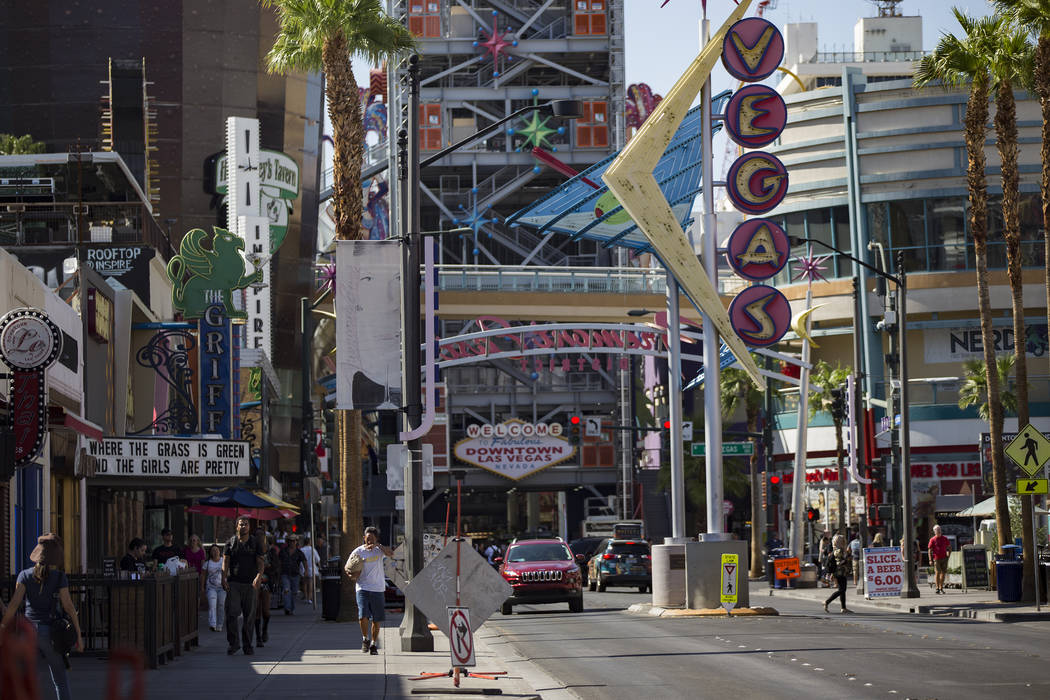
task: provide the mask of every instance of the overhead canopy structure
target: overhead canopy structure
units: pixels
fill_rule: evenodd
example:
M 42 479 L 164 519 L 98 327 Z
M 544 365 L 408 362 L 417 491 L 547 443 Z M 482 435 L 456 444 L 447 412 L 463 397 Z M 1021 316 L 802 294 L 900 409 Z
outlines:
M 618 245 L 644 252 L 653 251 L 650 242 L 601 179 L 603 173 L 618 156 L 618 152 L 605 158 L 507 219 L 506 223 L 533 226 L 541 233 L 549 231 L 597 241 L 606 247 Z M 701 190 L 703 155 L 700 135 L 701 107 L 689 111 L 652 172 L 683 228 L 689 220 L 695 199 Z M 723 111 L 732 91 L 724 91 L 713 98 L 713 111 Z M 713 126 L 713 132 L 719 131 L 723 124 L 719 122 Z
M 995 498 L 991 497 L 969 507 L 957 512 L 955 515 L 959 517 L 974 517 L 989 518 L 995 516 Z M 1020 508 L 1020 497 L 1011 495 L 1008 499 L 1010 507 Z M 1040 515 L 1044 515 L 1048 514 L 1047 509 L 1036 506 L 1036 514 Z

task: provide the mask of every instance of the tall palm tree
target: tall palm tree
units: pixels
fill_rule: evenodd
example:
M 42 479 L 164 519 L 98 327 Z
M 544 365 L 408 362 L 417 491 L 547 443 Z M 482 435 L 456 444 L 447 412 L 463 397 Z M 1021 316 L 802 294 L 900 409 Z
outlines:
M 974 243 L 979 312 L 984 359 L 987 367 L 995 367 L 994 343 L 987 263 L 987 201 L 984 146 L 988 117 L 988 106 L 991 80 L 989 67 L 999 35 L 1004 31 L 1006 21 L 1000 17 L 971 18 L 958 8 L 953 8 L 953 12 L 963 31 L 959 37 L 952 34 L 943 35 L 934 51 L 918 63 L 913 85 L 920 88 L 939 81 L 945 89 L 956 89 L 969 82 L 969 95 L 964 122 L 964 134 L 968 160 L 967 175 L 969 226 Z M 997 531 L 1000 547 L 1013 540 L 1010 528 L 1002 437 L 1003 429 L 1003 414 L 997 373 L 988 374 L 987 388 L 990 408 L 989 425 Z
M 810 376 L 809 410 L 811 418 L 820 410 L 829 411 L 832 417 L 836 440 L 836 461 L 838 477 L 837 487 L 838 503 L 838 515 L 836 528 L 841 534 L 846 534 L 846 516 L 848 512 L 844 489 L 845 477 L 843 470 L 844 445 L 843 434 L 843 415 L 830 410 L 835 396 L 833 392 L 838 391 L 844 398 L 847 378 L 852 371 L 851 368 L 838 366 L 833 369 L 826 361 L 822 360 L 817 363 Z
M 761 554 L 762 548 L 762 533 L 759 528 L 761 509 L 758 469 L 759 441 L 754 435 L 758 432 L 760 414 L 765 394 L 758 390 L 746 372 L 737 368 L 729 368 L 722 371 L 720 376 L 721 394 L 720 392 L 721 412 L 724 419 L 729 419 L 742 405 L 745 412 L 747 427 L 753 447 L 749 462 L 751 517 L 751 565 L 749 574 L 753 578 L 760 578 L 764 572 Z
M 1050 230 L 1050 0 L 993 0 L 997 10 L 1014 19 L 1018 26 L 1028 28 L 1037 39 L 1037 43 L 1034 53 L 1034 89 L 1040 100 L 1042 117 L 1041 160 L 1041 185 L 1044 238 Z M 1050 324 L 1050 245 L 1044 245 L 1044 255 L 1047 303 L 1047 319 Z
M 987 377 L 986 366 L 983 361 L 974 359 L 965 361 L 963 366 L 964 380 L 959 390 L 958 408 L 965 409 L 975 405 L 979 419 L 986 421 L 990 419 L 987 395 Z M 999 382 L 1001 386 L 1000 395 L 1004 413 L 1016 415 L 1018 408 L 1017 395 L 1009 388 L 1010 376 L 1013 371 L 1015 359 L 1013 355 L 1004 355 L 997 358 L 996 367 Z
M 1014 86 L 1031 87 L 1034 56 L 1026 31 L 1011 25 L 1006 27 L 994 49 L 991 65 L 991 71 L 994 84 L 996 112 L 994 119 L 997 147 L 1001 162 L 1003 229 L 1008 261 L 1008 277 L 1011 290 L 1014 337 L 1015 369 L 1017 378 L 1018 428 L 1027 425 L 1029 420 L 1026 353 L 1027 349 L 1024 316 L 1020 219 L 1017 127 Z M 1027 599 L 1034 595 L 1034 546 L 1029 528 L 1022 528 L 1023 549 L 1026 555 L 1023 577 L 1023 589 Z M 1022 502 L 1022 522 L 1030 522 L 1032 515 L 1032 499 L 1026 497 Z
M 262 6 L 276 9 L 279 30 L 267 58 L 269 70 L 274 73 L 294 71 L 323 71 L 329 119 L 333 129 L 334 154 L 333 167 L 333 203 L 336 239 L 353 240 L 362 238 L 363 199 L 361 193 L 360 176 L 365 150 L 365 134 L 358 86 L 352 70 L 352 57 L 361 56 L 373 65 L 413 48 L 415 41 L 405 26 L 384 12 L 380 0 L 261 0 Z M 340 410 L 336 412 L 336 441 L 338 448 L 342 525 L 340 552 L 344 561 L 362 537 L 361 432 L 361 412 Z M 354 619 L 356 608 L 353 586 L 345 576 L 341 588 L 341 620 Z

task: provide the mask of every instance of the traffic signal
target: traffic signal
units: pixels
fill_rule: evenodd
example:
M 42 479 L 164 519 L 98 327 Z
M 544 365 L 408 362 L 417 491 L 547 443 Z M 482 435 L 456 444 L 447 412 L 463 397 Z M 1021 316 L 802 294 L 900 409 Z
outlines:
M 872 481 L 871 485 L 874 490 L 886 491 L 886 476 L 885 467 L 881 458 L 873 459 L 869 468 L 869 477 Z
M 781 477 L 775 474 L 768 477 L 768 486 L 767 491 L 769 504 L 779 504 L 780 502 Z
M 664 420 L 661 425 L 662 429 L 665 430 L 670 430 L 671 426 L 671 422 L 668 420 Z
M 819 510 L 811 507 L 806 512 L 807 519 L 810 523 L 819 521 L 820 517 Z
M 580 439 L 582 423 L 582 418 L 578 415 L 571 415 L 569 418 L 568 439 L 570 444 L 575 446 L 580 444 Z

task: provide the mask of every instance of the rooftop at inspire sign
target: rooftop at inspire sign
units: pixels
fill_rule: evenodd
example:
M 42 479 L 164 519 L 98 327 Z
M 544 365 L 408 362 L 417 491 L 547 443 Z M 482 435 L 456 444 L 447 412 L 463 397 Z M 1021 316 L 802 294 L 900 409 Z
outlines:
M 200 478 L 245 479 L 250 477 L 251 452 L 249 443 L 244 441 L 153 437 L 149 438 L 109 438 L 89 442 L 89 454 L 96 459 L 95 477 Z

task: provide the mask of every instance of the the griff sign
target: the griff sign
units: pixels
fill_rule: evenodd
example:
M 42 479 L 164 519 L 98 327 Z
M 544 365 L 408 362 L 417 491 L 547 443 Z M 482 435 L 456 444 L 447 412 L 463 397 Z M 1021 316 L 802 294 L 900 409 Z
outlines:
M 730 28 L 723 42 L 722 61 L 727 71 L 741 81 L 754 83 L 770 76 L 783 61 L 784 41 L 778 29 L 770 22 L 758 17 L 740 20 Z M 735 208 L 746 214 L 756 215 L 771 211 L 783 201 L 788 187 L 788 175 L 782 161 L 766 151 L 751 151 L 740 156 L 728 169 L 726 186 L 728 195 Z M 749 85 L 736 92 L 727 105 L 725 117 L 726 130 L 731 139 L 744 148 L 758 148 L 774 142 L 786 125 L 787 110 L 784 101 L 776 91 L 765 85 Z M 783 230 L 772 221 L 760 218 L 746 221 L 735 229 L 728 242 L 727 258 L 732 268 L 742 277 L 756 282 L 772 277 L 784 267 L 790 253 L 790 242 Z M 729 315 L 734 329 L 745 342 L 754 346 L 769 346 L 780 340 L 790 325 L 790 306 L 782 293 L 773 287 L 756 284 L 739 293 L 730 306 Z
M 234 384 L 239 373 L 235 356 L 238 346 L 233 340 L 231 321 L 225 316 L 223 305 L 214 305 L 209 307 L 199 321 L 200 395 L 199 403 L 200 413 L 200 428 L 203 433 L 220 435 L 225 438 L 231 438 L 233 426 L 239 423 L 234 414 L 234 397 L 239 397 L 239 380 Z
M 8 394 L 11 404 L 11 420 L 14 433 L 14 466 L 19 467 L 30 463 L 40 454 L 45 436 L 47 421 L 47 408 L 45 370 L 55 362 L 62 350 L 62 334 L 46 314 L 34 308 L 19 308 L 9 312 L 0 319 L 0 358 L 11 370 Z

